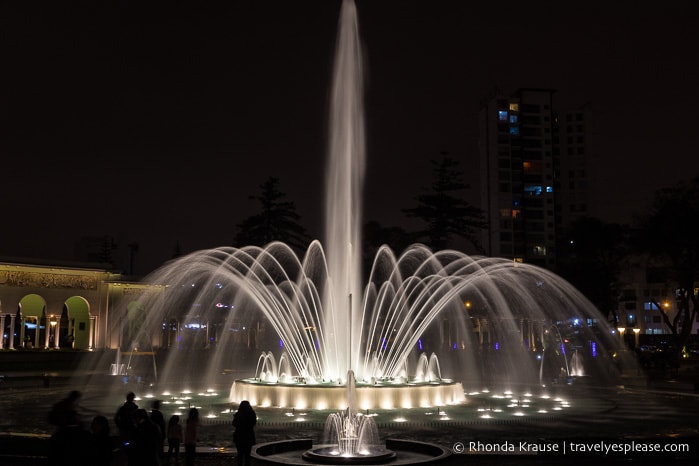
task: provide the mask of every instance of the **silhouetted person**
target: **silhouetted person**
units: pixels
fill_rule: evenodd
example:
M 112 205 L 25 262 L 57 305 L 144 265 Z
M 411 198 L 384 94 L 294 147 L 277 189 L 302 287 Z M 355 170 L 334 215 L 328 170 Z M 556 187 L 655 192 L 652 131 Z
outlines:
M 185 458 L 185 466 L 193 466 L 196 452 L 196 448 L 199 420 L 199 414 L 197 408 L 190 408 L 186 422 L 184 432 Z
M 179 422 L 180 418 L 177 414 L 170 417 L 168 422 L 167 433 L 168 449 L 166 459 L 166 464 L 170 464 L 171 457 L 174 455 L 175 464 L 177 465 L 179 461 L 179 457 L 180 445 L 183 441 L 183 430 L 181 425 Z
M 79 405 L 79 401 L 82 396 L 81 391 L 73 390 L 64 399 L 53 405 L 53 406 L 49 414 L 49 421 L 51 424 L 56 426 L 57 430 L 69 426 L 76 426 L 81 424 L 80 418 L 78 413 Z
M 160 466 L 160 462 L 162 450 L 162 445 L 161 434 L 158 427 L 151 420 L 146 409 L 137 409 L 133 415 L 135 427 L 132 433 L 131 442 L 129 448 L 129 466 Z
M 90 464 L 96 466 L 110 466 L 112 461 L 114 446 L 110 433 L 109 421 L 105 416 L 99 415 L 93 418 L 90 429 L 92 434 L 90 441 L 91 445 L 88 447 L 91 449 Z
M 153 423 L 160 429 L 161 435 L 161 444 L 160 448 L 161 458 L 163 453 L 163 448 L 166 437 L 166 429 L 164 417 L 163 413 L 160 411 L 161 401 L 159 400 L 153 400 L 151 406 L 150 418 Z
M 135 402 L 135 395 L 132 391 L 126 394 L 126 400 L 118 409 L 114 417 L 114 421 L 119 431 L 120 440 L 124 443 L 128 443 L 135 427 L 133 415 L 138 408 L 138 406 Z
M 247 400 L 242 400 L 238 409 L 233 418 L 233 425 L 235 428 L 233 438 L 237 451 L 237 464 L 240 466 L 246 466 L 251 464 L 251 450 L 256 441 L 254 430 L 257 420 L 255 411 Z
M 73 390 L 67 396 L 52 407 L 48 417 L 48 422 L 57 427 L 50 439 L 49 458 L 51 464 L 57 466 L 86 464 L 83 454 L 89 442 L 89 434 L 83 427 L 78 412 L 80 399 L 82 395 L 80 391 Z

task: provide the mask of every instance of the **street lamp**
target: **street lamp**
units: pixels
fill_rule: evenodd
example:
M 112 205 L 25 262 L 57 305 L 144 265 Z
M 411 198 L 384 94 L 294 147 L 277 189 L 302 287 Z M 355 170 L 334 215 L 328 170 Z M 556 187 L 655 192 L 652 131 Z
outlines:
M 617 327 L 617 331 L 619 332 L 621 342 L 624 343 L 625 343 L 624 339 L 624 335 L 626 328 L 624 327 Z
M 639 340 L 640 328 L 633 328 L 633 329 L 635 344 L 636 349 L 639 345 Z

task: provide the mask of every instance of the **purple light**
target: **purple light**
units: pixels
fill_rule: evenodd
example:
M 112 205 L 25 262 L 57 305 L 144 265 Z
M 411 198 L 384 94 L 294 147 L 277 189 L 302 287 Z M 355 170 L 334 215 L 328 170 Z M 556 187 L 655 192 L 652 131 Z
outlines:
M 591 344 L 591 347 L 592 357 L 597 357 L 596 341 L 595 343 L 594 340 Z
M 418 347 L 421 352 L 423 349 L 423 345 L 421 339 L 418 339 Z

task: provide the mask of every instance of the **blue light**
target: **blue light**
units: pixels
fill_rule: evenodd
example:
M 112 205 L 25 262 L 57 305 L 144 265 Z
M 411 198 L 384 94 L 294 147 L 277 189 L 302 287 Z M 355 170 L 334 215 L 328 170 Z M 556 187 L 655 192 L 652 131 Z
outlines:
M 592 342 L 591 345 L 592 358 L 593 357 L 597 357 L 596 342 Z
M 453 343 L 453 349 L 456 350 L 457 348 L 457 343 L 455 343 L 457 342 Z
M 495 345 L 495 350 L 499 350 L 499 342 L 496 342 Z
M 418 347 L 421 352 L 423 349 L 423 345 L 421 339 L 418 339 Z
M 283 342 L 284 341 L 280 339 L 279 341 L 279 345 L 280 349 L 283 349 L 284 345 Z
M 382 343 L 382 348 L 385 349 L 387 348 L 387 342 L 386 338 L 383 338 Z
M 565 347 L 563 343 L 561 343 L 561 352 L 564 356 L 566 354 L 565 351 Z

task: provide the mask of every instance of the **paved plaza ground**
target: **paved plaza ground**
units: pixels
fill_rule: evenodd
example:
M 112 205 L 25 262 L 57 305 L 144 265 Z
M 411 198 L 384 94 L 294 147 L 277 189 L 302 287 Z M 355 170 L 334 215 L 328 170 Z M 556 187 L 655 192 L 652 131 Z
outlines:
M 627 378 L 626 384 L 601 388 L 589 382 L 548 387 L 546 395 L 521 387 L 509 393 L 495 389 L 482 393 L 470 393 L 463 405 L 438 408 L 372 412 L 382 438 L 407 439 L 433 443 L 450 450 L 453 454 L 438 464 L 508 464 L 673 463 L 694 464 L 699 458 L 699 396 L 696 391 L 696 368 L 687 366 L 675 374 L 654 374 L 650 381 L 639 375 Z M 73 389 L 82 390 L 85 420 L 98 412 L 111 419 L 122 399 L 102 384 L 76 385 L 76 380 L 55 373 L 49 380 L 34 372 L 5 374 L 0 386 L 0 465 L 46 465 L 47 438 L 53 431 L 46 418 L 50 407 Z M 228 386 L 213 389 L 222 393 L 194 393 L 185 403 L 198 405 L 204 418 L 200 431 L 197 464 L 234 464 L 235 450 L 232 443 L 232 413 L 226 399 Z M 257 408 L 259 423 L 257 427 L 258 443 L 305 438 L 320 444 L 324 423 L 329 411 L 300 411 L 278 408 Z M 117 394 L 134 389 L 142 407 L 149 407 L 149 397 L 164 398 L 147 386 L 130 384 L 118 387 Z M 172 396 L 163 409 L 166 417 L 182 408 L 179 394 Z M 653 453 L 646 450 L 655 448 L 665 450 Z

